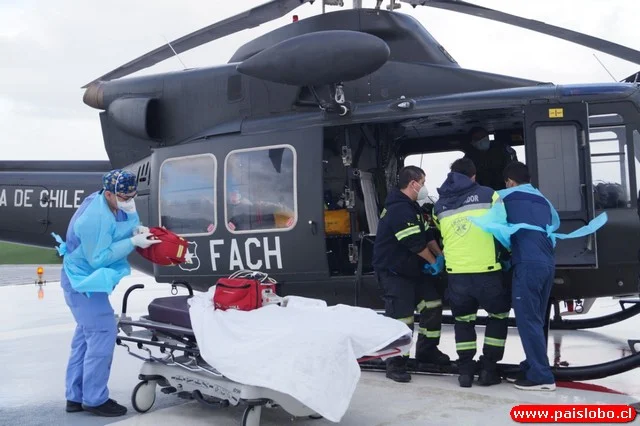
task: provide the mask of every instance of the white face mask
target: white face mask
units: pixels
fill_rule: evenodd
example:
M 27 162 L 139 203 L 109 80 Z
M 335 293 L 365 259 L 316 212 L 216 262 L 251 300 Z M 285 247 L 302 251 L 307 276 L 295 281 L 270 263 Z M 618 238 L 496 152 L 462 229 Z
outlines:
M 417 200 L 424 200 L 428 198 L 429 194 L 428 190 L 426 186 L 423 186 L 418 193 Z
M 485 137 L 477 141 L 472 144 L 475 148 L 481 151 L 486 151 L 490 148 L 490 144 L 491 142 L 489 138 L 489 136 L 485 136 Z
M 118 208 L 126 213 L 132 213 L 136 212 L 136 207 L 135 203 L 133 199 L 130 199 L 124 202 L 119 200 L 118 199 L 117 204 Z

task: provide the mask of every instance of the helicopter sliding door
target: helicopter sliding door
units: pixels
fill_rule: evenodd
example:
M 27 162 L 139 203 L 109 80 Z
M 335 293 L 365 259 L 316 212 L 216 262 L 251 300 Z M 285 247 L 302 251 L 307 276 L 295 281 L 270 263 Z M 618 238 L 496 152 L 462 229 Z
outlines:
M 531 105 L 525 108 L 525 141 L 527 162 L 532 176 L 532 182 L 552 203 L 558 211 L 561 220 L 560 233 L 569 233 L 587 224 L 594 216 L 594 203 L 590 164 L 588 114 L 588 105 L 584 103 L 553 105 Z M 556 264 L 558 268 L 597 267 L 597 248 L 595 234 L 580 238 L 558 240 L 556 248 Z

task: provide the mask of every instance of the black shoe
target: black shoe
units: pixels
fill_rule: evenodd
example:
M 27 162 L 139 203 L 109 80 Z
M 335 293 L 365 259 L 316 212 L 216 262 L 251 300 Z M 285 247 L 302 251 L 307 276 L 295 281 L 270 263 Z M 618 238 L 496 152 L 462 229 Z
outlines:
M 535 383 L 525 379 L 526 380 L 517 380 L 515 383 L 515 387 L 522 390 L 539 391 L 555 391 L 556 387 L 555 383 L 541 384 Z
M 466 388 L 472 387 L 473 377 L 473 375 L 464 374 L 460 374 L 458 378 L 459 383 L 460 387 L 468 387 Z
M 450 365 L 451 361 L 449 356 L 443 353 L 437 348 L 432 349 L 427 352 L 417 353 L 416 356 L 417 361 L 421 364 L 433 364 L 442 366 L 446 366 Z
M 80 412 L 83 411 L 82 404 L 80 403 L 67 400 L 66 405 L 66 412 L 72 413 L 76 412 Z
M 397 382 L 405 383 L 411 381 L 411 375 L 406 371 L 407 359 L 404 357 L 394 357 L 386 360 L 386 377 L 391 379 Z
M 108 417 L 115 417 L 125 415 L 127 411 L 127 408 L 119 404 L 112 399 L 109 400 L 101 405 L 96 407 L 92 407 L 82 404 L 82 407 L 84 410 L 99 416 Z
M 501 379 L 497 372 L 493 370 L 481 370 L 479 375 L 478 382 L 481 386 L 489 386 L 499 384 L 501 383 Z

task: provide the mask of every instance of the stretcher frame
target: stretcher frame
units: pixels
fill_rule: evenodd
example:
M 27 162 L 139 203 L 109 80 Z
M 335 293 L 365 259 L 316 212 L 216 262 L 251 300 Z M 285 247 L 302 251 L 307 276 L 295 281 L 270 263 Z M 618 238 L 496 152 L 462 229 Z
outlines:
M 135 320 L 126 315 L 127 303 L 130 293 L 137 289 L 144 288 L 144 284 L 136 284 L 127 289 L 123 297 L 122 314 L 117 316 L 118 332 L 116 344 L 127 349 L 128 354 L 143 361 L 138 377 L 140 381 L 133 389 L 131 399 L 133 408 L 141 414 L 150 410 L 155 402 L 157 386 L 165 394 L 177 394 L 180 398 L 193 399 L 207 406 L 215 408 L 226 408 L 232 406 L 245 405 L 241 426 L 259 426 L 262 408 L 281 408 L 294 417 L 322 418 L 319 414 L 289 395 L 268 388 L 238 383 L 226 377 L 201 358 L 194 333 L 192 329 L 149 319 L 147 314 Z M 408 335 L 373 354 L 359 359 L 358 363 L 397 356 L 410 347 L 413 338 Z M 186 287 L 192 297 L 193 291 L 187 283 L 173 283 L 172 294 L 177 295 L 177 284 Z M 157 356 L 150 350 L 155 347 L 163 355 Z M 137 353 L 135 348 L 143 354 Z

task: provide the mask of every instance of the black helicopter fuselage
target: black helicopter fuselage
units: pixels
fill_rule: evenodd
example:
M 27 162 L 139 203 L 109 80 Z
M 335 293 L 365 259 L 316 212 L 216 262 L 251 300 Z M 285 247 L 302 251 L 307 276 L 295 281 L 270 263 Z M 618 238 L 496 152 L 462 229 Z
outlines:
M 190 240 L 189 263 L 171 267 L 152 265 L 133 252 L 130 259 L 135 267 L 155 276 L 158 282 L 185 281 L 202 291 L 239 269 L 260 269 L 281 283 L 281 293 L 323 298 L 329 302 L 378 307 L 382 304 L 371 266 L 371 255 L 378 217 L 388 189 L 395 184 L 396 173 L 410 154 L 464 151 L 468 129 L 480 125 L 511 146 L 523 145 L 534 182 L 554 203 L 563 221 L 559 232 L 571 232 L 606 210 L 609 221 L 596 235 L 557 242 L 557 270 L 553 296 L 558 300 L 637 294 L 640 240 L 637 173 L 640 155 L 640 89 L 632 84 L 573 85 L 560 86 L 461 68 L 419 23 L 407 15 L 376 10 L 351 10 L 316 16 L 275 30 L 241 47 L 227 65 L 97 83 L 88 87 L 84 102 L 100 111 L 105 148 L 111 162 L 0 162 L 0 240 L 52 247 L 51 231 L 64 236 L 69 219 L 83 198 L 100 188 L 102 172 L 121 166 L 138 173 L 137 209 L 146 226 L 165 226 Z M 611 157 L 617 160 L 620 192 L 615 200 L 603 199 L 592 177 L 595 162 Z M 371 71 L 353 58 L 385 56 L 378 43 L 352 33 L 371 34 L 386 43 L 388 59 Z M 343 43 L 334 43 L 327 54 L 327 32 L 342 31 Z M 599 150 L 603 135 L 619 144 L 615 153 Z M 358 68 L 363 77 L 348 81 L 330 79 Z M 310 63 L 305 73 L 295 65 L 300 61 Z M 277 81 L 284 78 L 302 83 L 298 86 Z M 429 177 L 429 160 L 423 164 Z

